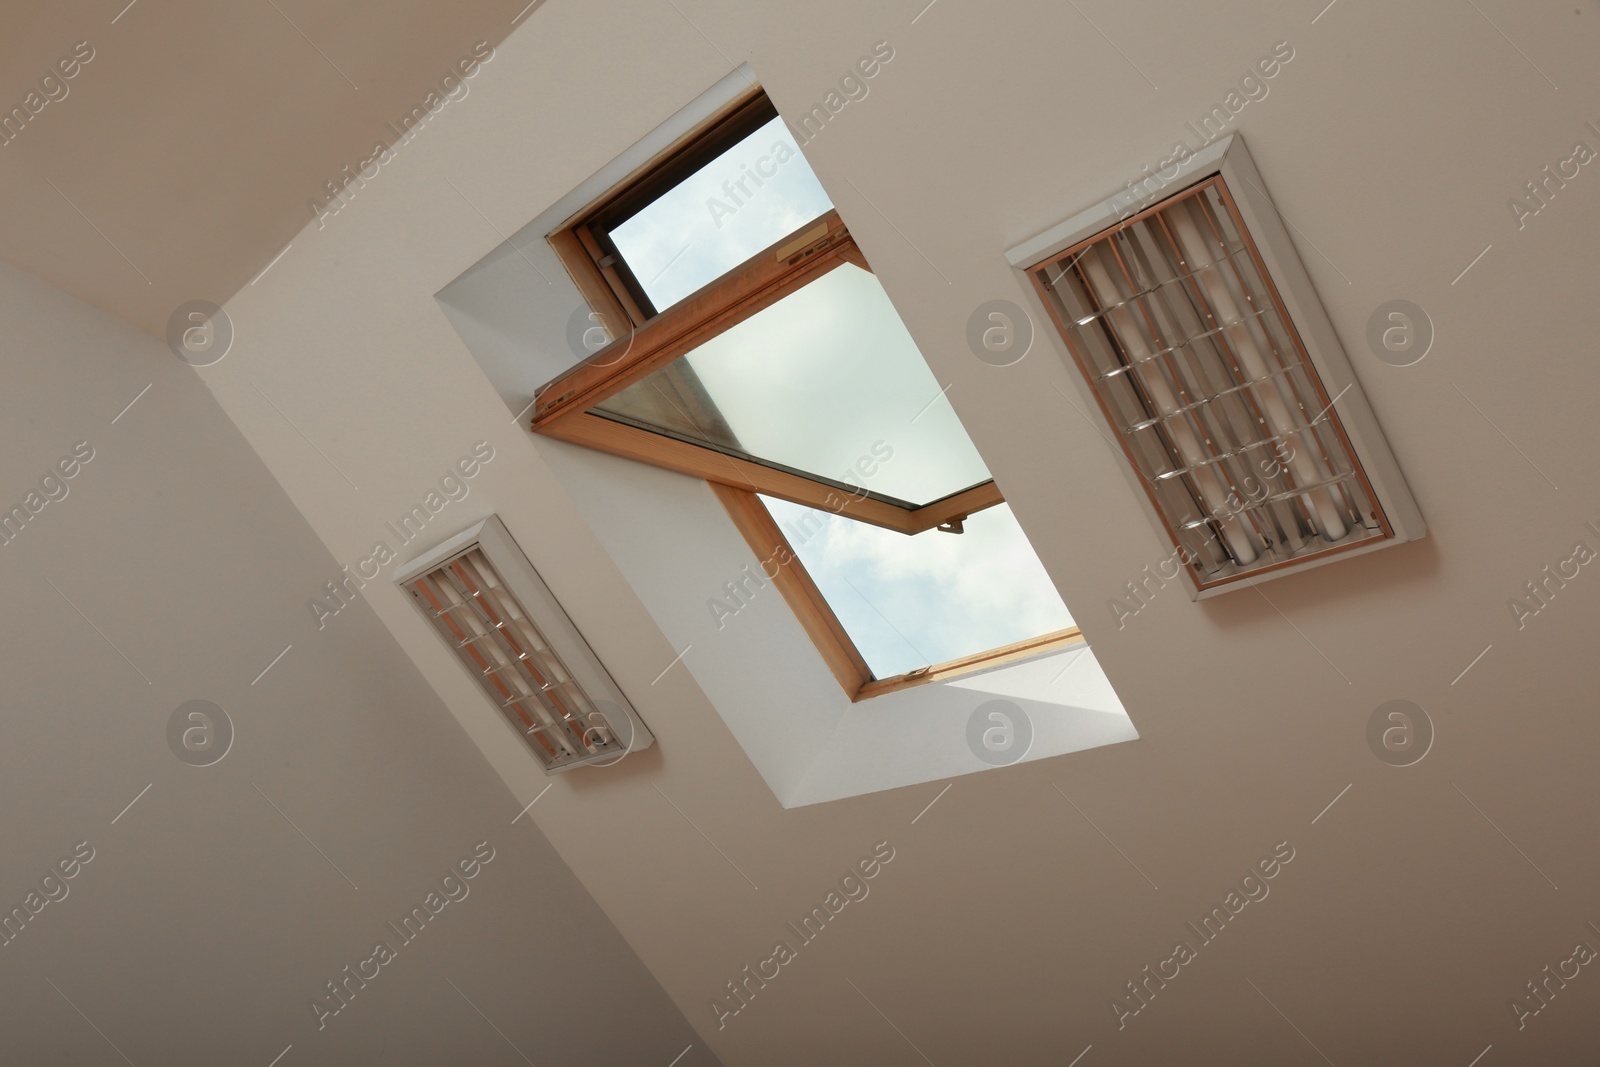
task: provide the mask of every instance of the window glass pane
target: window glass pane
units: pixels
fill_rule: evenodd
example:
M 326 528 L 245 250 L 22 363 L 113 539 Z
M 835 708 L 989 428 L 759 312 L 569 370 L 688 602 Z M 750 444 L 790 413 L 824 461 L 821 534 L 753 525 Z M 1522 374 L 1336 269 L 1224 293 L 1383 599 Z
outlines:
M 833 208 L 781 118 L 775 118 L 609 232 L 610 237 L 657 311 L 662 311 Z
M 881 679 L 1071 627 L 1072 619 L 1007 504 L 1001 504 L 970 516 L 959 536 L 932 530 L 909 536 L 777 499 L 761 498 L 875 676 Z
M 846 263 L 771 305 L 599 405 L 595 412 L 812 477 L 856 487 L 916 507 L 990 480 L 990 474 L 875 276 Z

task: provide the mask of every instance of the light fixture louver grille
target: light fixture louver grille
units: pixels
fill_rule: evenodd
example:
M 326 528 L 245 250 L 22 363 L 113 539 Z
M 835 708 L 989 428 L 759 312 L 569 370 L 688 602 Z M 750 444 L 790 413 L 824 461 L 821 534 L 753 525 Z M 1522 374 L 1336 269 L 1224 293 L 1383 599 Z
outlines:
M 479 686 L 526 743 L 547 773 L 623 757 L 628 751 L 650 744 L 650 733 L 632 717 L 621 694 L 520 552 L 508 560 L 505 548 L 493 553 L 496 541 L 510 542 L 498 520 L 490 519 L 408 566 L 395 577 Z M 490 554 L 519 572 L 510 583 Z
M 1113 200 L 1013 252 L 1012 262 L 1026 269 L 1147 495 L 1162 528 L 1183 559 L 1198 596 L 1250 577 L 1290 569 L 1333 555 L 1422 536 L 1421 522 L 1328 326 L 1319 346 L 1306 343 L 1264 258 L 1258 230 L 1277 223 L 1258 214 L 1252 228 L 1234 197 L 1242 185 L 1259 191 L 1256 181 L 1230 182 L 1229 165 L 1249 164 L 1238 143 L 1220 145 L 1210 177 L 1202 169 L 1185 188 L 1128 218 L 1117 218 Z M 1388 477 L 1388 494 L 1377 491 L 1346 424 L 1351 411 L 1364 426 L 1368 455 Z M 1301 285 L 1301 317 L 1323 315 L 1297 259 L 1285 265 L 1280 255 L 1278 273 Z

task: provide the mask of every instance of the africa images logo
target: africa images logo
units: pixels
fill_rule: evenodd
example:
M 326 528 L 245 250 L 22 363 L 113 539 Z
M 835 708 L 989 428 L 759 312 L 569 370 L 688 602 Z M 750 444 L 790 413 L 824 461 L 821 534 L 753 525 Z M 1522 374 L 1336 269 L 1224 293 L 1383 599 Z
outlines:
M 895 857 L 895 849 L 885 840 L 874 844 L 872 855 L 861 859 L 838 880 L 838 890 L 832 890 L 796 924 L 792 922 L 785 923 L 786 931 L 793 936 L 775 942 L 771 955 L 759 961 L 754 968 L 746 964 L 741 973 L 742 977 L 726 982 L 727 995 L 710 1000 L 710 1007 L 720 1030 L 725 1028 L 727 1019 L 737 1015 L 747 1007 L 759 991 L 782 974 L 782 968 L 798 959 L 798 948 L 808 945 L 851 903 L 865 900 L 870 892 L 869 881 L 877 876 Z
M 1128 996 L 1110 999 L 1110 1009 L 1117 1019 L 1119 1031 L 1125 1028 L 1127 1019 L 1139 1014 L 1155 999 L 1157 992 L 1180 976 L 1183 968 L 1198 958 L 1199 950 L 1218 938 L 1230 922 L 1239 916 L 1249 904 L 1263 902 L 1271 892 L 1269 883 L 1295 858 L 1296 852 L 1288 841 L 1276 843 L 1272 855 L 1260 861 L 1240 878 L 1237 889 L 1230 889 L 1220 904 L 1214 905 L 1197 926 L 1193 923 L 1185 923 L 1197 946 L 1186 939 L 1176 941 L 1170 956 L 1157 963 L 1153 972 L 1150 964 L 1143 967 L 1142 976 L 1125 983 Z
M 393 942 L 386 938 L 375 943 L 369 955 L 343 967 L 338 977 L 323 982 L 326 993 L 310 998 L 309 1005 L 321 1030 L 325 1028 L 327 1019 L 341 1014 L 368 983 L 378 978 L 384 969 L 398 958 L 398 951 L 420 936 L 428 924 L 439 916 L 450 903 L 464 901 L 470 893 L 469 881 L 477 876 L 496 856 L 496 851 L 487 840 L 475 844 L 472 855 L 461 860 L 440 879 L 438 890 L 430 889 L 420 904 L 415 904 L 397 925 L 393 922 L 386 923 L 387 930 L 393 934 Z

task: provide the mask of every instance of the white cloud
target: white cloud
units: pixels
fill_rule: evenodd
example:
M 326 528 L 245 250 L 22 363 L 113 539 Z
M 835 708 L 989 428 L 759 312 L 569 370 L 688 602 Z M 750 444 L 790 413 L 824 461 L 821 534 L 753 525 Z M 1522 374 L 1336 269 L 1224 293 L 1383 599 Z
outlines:
M 831 203 L 780 117 L 766 124 L 611 232 L 612 239 L 658 310 L 665 309 L 832 208 Z M 763 158 L 770 159 L 781 144 L 793 155 L 782 166 L 769 161 L 764 168 L 778 172 L 758 187 L 747 176 Z M 714 198 L 734 212 L 714 215 L 709 203 Z M 723 184 L 736 182 L 745 177 L 744 193 L 735 188 L 731 198 Z
M 1003 504 L 967 518 L 963 535 L 930 530 L 912 537 L 772 499 L 767 505 L 781 523 L 797 523 L 788 530 L 793 547 L 876 675 L 882 677 L 975 653 L 1070 626 L 1071 618 L 1009 508 Z M 825 526 L 807 539 L 795 535 L 801 516 L 808 514 L 824 519 Z

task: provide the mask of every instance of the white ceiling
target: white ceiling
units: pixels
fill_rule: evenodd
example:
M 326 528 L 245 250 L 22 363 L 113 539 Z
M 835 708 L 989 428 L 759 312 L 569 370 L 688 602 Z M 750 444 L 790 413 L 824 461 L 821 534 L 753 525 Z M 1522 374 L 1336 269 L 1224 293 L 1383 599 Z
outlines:
M 1595 389 L 1593 268 L 1600 180 L 1585 170 L 1519 231 L 1506 201 L 1581 138 L 1600 148 L 1595 5 L 1272 3 L 1162 5 L 911 2 L 757 6 L 718 0 L 581 4 L 557 0 L 511 34 L 472 91 L 324 231 L 305 230 L 278 266 L 227 304 L 239 336 L 233 354 L 200 374 L 337 559 L 352 560 L 476 438 L 499 450 L 459 520 L 498 511 L 634 700 L 661 743 L 610 773 L 563 777 L 531 814 L 707 1043 L 729 1064 L 1067 1063 L 1091 1045 L 1080 1064 L 1437 1062 L 1560 1063 L 1590 1051 L 1599 981 L 1584 972 L 1520 1031 L 1506 1003 L 1600 923 L 1592 777 L 1595 630 L 1600 604 L 1585 571 L 1519 631 L 1506 602 L 1600 521 L 1586 432 Z M 896 56 L 807 150 L 1095 650 L 1142 737 L 1133 743 L 963 777 L 924 814 L 936 784 L 783 811 L 685 670 L 656 676 L 679 652 L 584 519 L 584 484 L 558 480 L 546 458 L 559 449 L 521 434 L 431 297 L 470 266 L 736 65 L 747 60 L 784 113 L 804 111 L 880 39 Z M 1111 192 L 1161 158 L 1278 41 L 1295 56 L 1233 124 L 1244 133 L 1430 526 L 1428 539 L 1196 605 L 1172 589 L 1119 631 L 1105 601 L 1164 552 L 1101 436 L 1065 399 L 1077 394 L 1052 342 L 1009 369 L 982 364 L 964 346 L 967 315 L 988 299 L 1031 300 L 1001 252 Z M 709 1002 L 880 840 L 897 851 L 863 900 L 719 1032 Z M 374 587 L 371 604 L 524 804 L 545 785 L 394 591 Z M 1280 841 L 1296 851 L 1271 888 L 1121 1031 L 1108 1005 Z M 1426 707 L 1438 736 L 1425 761 L 1400 770 L 1375 759 L 1364 737 L 1373 710 L 1399 697 Z M 1382 364 L 1363 339 L 1373 310 L 1398 297 L 1421 304 L 1438 330 L 1432 353 L 1414 367 Z M 77 292 L 65 267 L 47 275 Z

